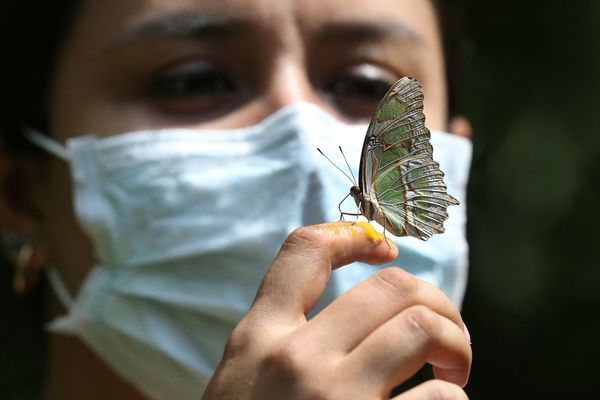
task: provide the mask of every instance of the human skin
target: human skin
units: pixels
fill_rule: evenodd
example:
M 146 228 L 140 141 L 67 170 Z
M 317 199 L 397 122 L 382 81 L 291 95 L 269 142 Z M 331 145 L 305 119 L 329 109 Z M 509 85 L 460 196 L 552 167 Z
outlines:
M 325 286 L 331 270 L 357 260 L 373 264 L 389 262 L 397 257 L 399 249 L 381 238 L 373 238 L 362 224 L 338 223 L 299 228 L 287 238 L 261 286 L 251 310 L 234 330 L 227 345 L 223 359 L 202 399 L 388 399 L 391 390 L 416 372 L 426 362 L 432 363 L 437 379 L 396 397 L 400 399 L 462 399 L 467 397 L 459 386 L 466 385 L 471 363 L 471 348 L 460 314 L 451 301 L 436 288 L 398 268 L 383 269 L 341 296 L 314 318 L 307 322 L 306 315 L 317 302 Z
M 245 0 L 107 0 L 87 2 L 58 56 L 50 103 L 50 135 L 63 144 L 70 137 L 92 132 L 101 137 L 137 130 L 167 127 L 226 128 L 253 125 L 278 109 L 302 101 L 315 103 L 342 120 L 362 122 L 369 118 L 382 94 L 378 88 L 405 75 L 416 77 L 424 86 L 426 123 L 432 129 L 446 129 L 447 111 L 442 48 L 434 10 L 428 0 L 307 0 L 303 1 Z M 438 362 L 437 376 L 462 386 L 467 380 L 471 354 L 458 312 L 440 292 L 396 269 L 377 276 L 319 314 L 312 326 L 302 318 L 317 294 L 314 285 L 299 286 L 295 303 L 286 308 L 267 295 L 270 287 L 286 287 L 300 278 L 280 271 L 294 271 L 293 266 L 312 266 L 325 278 L 331 266 L 320 261 L 329 256 L 335 266 L 358 259 L 385 262 L 393 258 L 379 254 L 388 248 L 385 243 L 364 253 L 367 243 L 331 235 L 328 230 L 313 226 L 293 235 L 266 278 L 255 307 L 237 330 L 205 398 L 241 398 L 249 393 L 266 400 L 269 391 L 295 399 L 327 387 L 333 399 L 348 389 L 353 398 L 377 398 L 424 362 Z M 48 254 L 44 263 L 55 265 L 70 293 L 75 294 L 95 261 L 92 244 L 79 226 L 73 212 L 71 180 L 67 164 L 54 158 L 14 166 L 6 156 L 0 167 L 3 182 L 14 168 L 22 169 L 28 185 L 27 207 L 11 211 L 5 203 L 1 207 L 11 230 L 33 238 L 37 254 Z M 45 399 L 135 399 L 144 397 L 112 371 L 78 339 L 51 334 Z M 290 355 L 281 345 L 300 343 L 317 355 L 320 348 L 333 348 L 341 341 L 347 353 L 359 334 L 370 350 L 353 356 L 355 365 L 383 366 L 349 372 L 345 379 L 335 380 L 328 368 L 334 358 L 316 356 L 293 365 L 292 381 L 283 381 L 270 370 L 257 378 L 257 387 L 237 386 L 238 378 L 266 363 L 285 364 Z M 370 311 L 356 312 L 358 306 L 385 295 L 386 288 L 404 300 L 378 303 L 382 313 L 377 320 Z M 278 352 L 256 336 L 258 331 L 270 337 L 261 327 L 276 314 L 284 323 L 271 326 Z M 66 312 L 50 292 L 48 296 L 48 320 Z M 371 325 L 361 331 L 355 331 L 355 323 L 344 315 L 363 315 Z M 386 340 L 374 334 L 389 324 L 397 328 L 394 340 Z M 419 390 L 436 390 L 438 384 L 453 395 L 464 395 L 453 386 L 435 382 Z M 283 330 L 295 339 L 287 341 L 276 335 Z M 341 262 L 335 254 L 347 254 Z M 361 388 L 348 385 L 349 378 Z M 329 243 L 326 249 L 316 242 Z

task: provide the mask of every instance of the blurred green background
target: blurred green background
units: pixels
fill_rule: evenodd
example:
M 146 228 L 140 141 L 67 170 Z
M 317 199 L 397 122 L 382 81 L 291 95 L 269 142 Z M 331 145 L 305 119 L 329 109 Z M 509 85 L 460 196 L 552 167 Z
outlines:
M 598 241 L 600 194 L 600 1 L 569 2 L 556 0 L 540 2 L 515 1 L 489 2 L 464 0 L 467 60 L 464 111 L 474 125 L 475 138 L 469 202 L 469 237 L 471 248 L 470 280 L 463 311 L 473 339 L 474 365 L 468 392 L 472 399 L 531 399 L 600 398 L 597 362 L 600 358 L 600 245 Z
M 472 399 L 531 399 L 600 398 L 596 362 L 600 357 L 600 245 L 597 234 L 600 218 L 600 1 L 561 1 L 529 2 L 513 0 L 498 2 L 459 0 L 455 4 L 464 6 L 466 61 L 463 112 L 471 119 L 475 131 L 473 164 L 469 200 L 469 238 L 471 245 L 470 281 L 463 309 L 473 339 L 474 361 L 471 381 L 466 389 Z M 40 333 L 25 323 L 36 319 L 38 299 L 17 300 L 6 287 L 11 283 L 7 268 L 0 268 L 0 354 L 13 361 L 9 368 L 2 368 L 2 382 L 34 389 L 43 368 L 38 355 L 44 350 Z M 0 385 L 0 400 L 6 392 L 6 385 Z

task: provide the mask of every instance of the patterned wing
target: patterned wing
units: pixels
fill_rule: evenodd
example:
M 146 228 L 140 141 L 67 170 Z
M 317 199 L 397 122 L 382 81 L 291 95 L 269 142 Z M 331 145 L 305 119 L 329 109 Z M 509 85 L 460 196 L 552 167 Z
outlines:
M 459 204 L 457 200 L 448 194 L 443 179 L 444 175 L 439 166 L 432 158 L 432 147 L 430 143 L 430 133 L 425 124 L 425 117 L 423 111 L 423 91 L 418 81 L 405 77 L 394 84 L 383 98 L 368 129 L 361 158 L 360 171 L 360 188 L 365 197 L 376 200 L 375 205 L 378 209 L 376 220 L 392 233 L 398 236 L 410 235 L 425 240 L 434 234 L 444 232 L 443 223 L 448 217 L 447 206 Z

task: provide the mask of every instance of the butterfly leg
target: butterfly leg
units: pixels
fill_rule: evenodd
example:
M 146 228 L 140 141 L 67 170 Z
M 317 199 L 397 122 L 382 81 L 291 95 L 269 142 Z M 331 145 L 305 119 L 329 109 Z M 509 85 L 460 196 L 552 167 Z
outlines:
M 341 218 L 339 219 L 343 220 L 342 216 L 345 215 L 354 216 L 355 218 L 355 219 L 352 224 L 353 226 L 358 220 L 358 219 L 363 213 L 361 209 L 361 207 L 359 204 L 359 213 L 352 213 L 342 212 L 340 208 Z
M 383 227 L 383 231 L 384 239 L 386 242 L 389 248 L 391 248 L 391 244 L 390 246 L 388 239 L 387 241 L 386 231 L 386 227 L 384 223 Z
M 383 220 L 384 220 L 383 227 L 383 233 L 384 239 L 388 245 L 389 248 L 391 248 L 391 244 L 390 246 L 388 239 L 387 241 L 386 231 L 386 227 L 387 217 L 386 218 L 385 213 L 382 209 L 381 213 L 382 213 L 384 217 Z
M 341 210 L 341 206 L 345 200 L 349 197 L 351 193 L 348 193 L 342 200 L 338 205 L 338 209 L 340 213 L 340 220 L 343 221 L 344 221 L 343 215 L 354 215 L 352 214 L 346 213 Z
M 341 211 L 340 220 L 345 221 L 343 218 L 343 216 L 352 216 L 356 217 L 354 222 L 353 223 L 353 224 L 357 222 L 358 218 L 363 214 L 358 213 L 354 213 L 342 212 Z
M 353 221 L 352 225 L 356 224 L 358 222 L 358 218 L 362 215 L 364 215 L 364 213 L 362 209 L 362 203 L 358 203 L 359 213 L 351 214 L 355 216 L 355 220 Z
M 382 209 L 381 208 L 380 212 L 383 216 L 383 233 L 384 239 L 389 248 L 391 248 L 391 246 L 388 240 L 387 239 L 386 233 L 387 217 L 384 210 Z M 380 200 L 378 195 L 376 195 L 376 197 L 379 204 L 380 202 Z

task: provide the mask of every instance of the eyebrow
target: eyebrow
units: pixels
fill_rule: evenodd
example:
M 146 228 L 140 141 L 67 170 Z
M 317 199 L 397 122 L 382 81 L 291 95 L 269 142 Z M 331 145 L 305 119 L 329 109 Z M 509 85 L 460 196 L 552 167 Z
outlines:
M 136 21 L 127 27 L 117 38 L 127 42 L 143 40 L 144 41 L 163 39 L 192 39 L 212 37 L 239 37 L 255 29 L 251 20 L 247 19 L 185 13 L 164 14 Z M 384 38 L 390 38 L 416 44 L 422 44 L 426 42 L 423 36 L 402 22 L 392 21 L 365 22 L 359 21 L 357 22 L 337 22 L 328 24 L 318 32 L 318 38 L 327 40 L 356 41 L 374 40 Z
M 249 30 L 250 26 L 249 21 L 241 19 L 234 19 L 222 17 L 178 13 L 174 14 L 164 14 L 157 17 L 144 19 L 134 22 L 119 36 L 126 41 L 130 41 L 173 38 L 186 38 L 190 39 L 209 36 L 233 36 L 238 35 Z
M 425 40 L 421 35 L 407 25 L 400 22 L 392 21 L 378 21 L 376 22 L 361 22 L 335 23 L 327 25 L 320 33 L 320 37 L 326 39 L 333 39 L 350 41 L 357 40 L 355 41 L 363 40 L 376 39 L 388 37 L 417 44 L 424 44 Z

